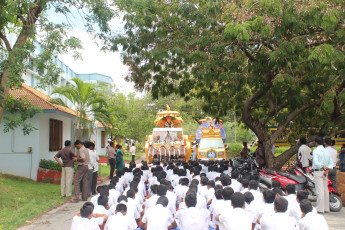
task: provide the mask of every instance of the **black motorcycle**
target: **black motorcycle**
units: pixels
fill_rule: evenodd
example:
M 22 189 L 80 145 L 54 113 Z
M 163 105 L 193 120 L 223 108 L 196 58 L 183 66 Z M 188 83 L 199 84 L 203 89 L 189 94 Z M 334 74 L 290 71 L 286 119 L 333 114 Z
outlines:
M 248 153 L 246 160 L 239 157 L 233 157 L 230 159 L 230 163 L 233 171 L 236 170 L 239 174 L 239 178 L 247 178 L 258 173 L 259 164 L 257 163 L 253 153 Z

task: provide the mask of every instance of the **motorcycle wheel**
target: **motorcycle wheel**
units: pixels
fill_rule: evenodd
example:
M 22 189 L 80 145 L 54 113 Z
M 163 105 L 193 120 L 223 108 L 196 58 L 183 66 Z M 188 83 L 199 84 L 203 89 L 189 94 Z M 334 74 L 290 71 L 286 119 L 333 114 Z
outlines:
M 339 212 L 342 208 L 342 202 L 341 198 L 337 195 L 331 193 L 330 196 L 330 211 L 335 212 Z

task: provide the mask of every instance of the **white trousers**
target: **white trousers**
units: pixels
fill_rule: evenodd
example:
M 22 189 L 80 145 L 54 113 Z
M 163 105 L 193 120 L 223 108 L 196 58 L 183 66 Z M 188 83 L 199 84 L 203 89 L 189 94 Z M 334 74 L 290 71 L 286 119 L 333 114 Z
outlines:
M 72 194 L 72 186 L 73 176 L 74 168 L 72 167 L 62 167 L 61 187 L 61 195 L 63 196 L 70 197 Z
M 314 178 L 316 190 L 317 199 L 316 204 L 316 210 L 319 212 L 329 212 L 330 210 L 329 205 L 329 201 L 328 182 L 328 177 L 323 175 L 324 171 L 314 171 Z

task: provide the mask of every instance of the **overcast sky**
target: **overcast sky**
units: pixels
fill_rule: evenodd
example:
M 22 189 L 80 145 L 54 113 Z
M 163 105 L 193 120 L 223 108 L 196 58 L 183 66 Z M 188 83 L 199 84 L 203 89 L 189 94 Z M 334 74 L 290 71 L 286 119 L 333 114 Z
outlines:
M 79 38 L 82 42 L 84 49 L 80 51 L 82 55 L 82 60 L 76 60 L 70 55 L 60 55 L 59 58 L 74 71 L 77 73 L 98 73 L 107 75 L 111 76 L 117 88 L 122 92 L 126 94 L 133 92 L 140 94 L 134 90 L 133 83 L 124 81 L 124 77 L 128 74 L 128 68 L 122 64 L 120 53 L 108 52 L 102 52 L 92 39 L 93 39 L 85 30 L 82 19 L 79 14 L 72 10 L 73 15 L 68 18 L 69 23 L 75 28 L 71 31 L 71 35 Z M 57 14 L 51 9 L 48 14 L 50 20 L 56 23 L 67 22 L 67 19 L 61 14 Z M 112 27 L 117 31 L 121 31 L 123 26 L 122 20 L 120 17 L 112 20 Z

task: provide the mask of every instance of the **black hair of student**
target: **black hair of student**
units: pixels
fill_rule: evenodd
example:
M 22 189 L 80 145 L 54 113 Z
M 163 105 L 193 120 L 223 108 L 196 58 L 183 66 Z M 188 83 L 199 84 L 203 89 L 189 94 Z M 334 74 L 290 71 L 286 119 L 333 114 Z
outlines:
M 198 185 L 191 184 L 189 187 L 189 190 L 191 190 L 197 193 L 198 191 Z
M 92 142 L 90 142 L 90 144 L 89 148 L 94 149 L 95 148 L 95 144 Z
M 83 146 L 83 142 L 79 140 L 76 140 L 74 143 L 74 145 L 82 144 Z
M 88 205 L 83 205 L 81 209 L 80 210 L 81 217 L 86 218 L 88 218 L 93 212 L 93 207 L 92 207 Z
M 135 191 L 131 189 L 129 189 L 126 194 L 128 198 L 134 198 L 135 196 Z
M 111 179 L 111 181 L 110 182 L 115 184 L 116 185 L 119 180 L 119 177 L 115 176 Z
M 119 203 L 118 205 L 117 203 L 116 210 L 116 211 L 122 213 L 127 212 L 127 206 L 125 204 L 121 203 Z
M 315 142 L 319 145 L 323 145 L 324 142 L 322 137 L 317 137 L 316 139 L 315 137 Z
M 187 173 L 185 169 L 179 169 L 178 172 L 178 176 L 182 177 L 180 176 L 186 176 L 186 172 Z
M 107 185 L 106 184 L 104 188 L 100 193 L 101 196 L 109 197 L 109 189 Z
M 221 177 L 217 177 L 214 179 L 217 183 L 217 181 L 221 181 Z
M 70 140 L 66 140 L 64 143 L 65 147 L 67 147 L 71 146 L 71 141 Z
M 332 146 L 335 146 L 336 142 L 335 140 L 331 140 L 332 142 Z
M 197 193 L 190 191 L 189 190 L 186 194 L 185 199 L 186 206 L 189 208 L 191 207 L 195 207 L 197 203 Z
M 254 197 L 252 193 L 248 191 L 244 193 L 244 198 L 246 203 L 249 204 L 254 200 Z
M 308 195 L 309 195 L 308 191 L 304 190 L 299 190 L 297 193 L 296 198 L 297 196 L 297 199 L 299 202 L 305 199 L 308 199 Z
M 275 199 L 275 193 L 271 190 L 266 189 L 265 191 L 264 189 L 263 196 L 266 204 L 267 203 L 273 203 Z
M 176 166 L 173 170 L 173 174 L 178 175 L 178 168 Z
M 90 207 L 94 208 L 94 204 L 91 202 L 85 202 L 83 206 L 92 206 Z
M 287 211 L 288 205 L 288 201 L 283 197 L 279 197 L 277 198 L 276 198 L 274 202 L 274 206 L 277 212 L 281 212 L 279 213 L 283 212 L 283 213 Z
M 105 207 L 107 204 L 109 199 L 108 198 L 108 197 L 100 195 L 97 200 L 99 206 L 100 205 L 101 205 Z
M 224 168 L 223 167 L 219 167 L 217 170 L 218 173 L 223 173 L 224 172 Z
M 302 212 L 306 214 L 310 212 L 312 212 L 313 208 L 311 202 L 307 199 L 303 199 L 305 200 L 301 200 L 300 203 L 300 208 Z
M 295 194 L 296 194 L 295 185 L 290 183 L 286 185 L 286 190 L 288 195 Z
M 206 177 L 201 177 L 200 180 L 200 182 L 202 186 L 206 186 L 208 181 L 210 180 Z
M 281 183 L 279 181 L 275 180 L 273 180 L 272 183 L 271 187 L 273 188 L 271 189 L 276 188 L 281 188 Z
M 158 184 L 157 195 L 160 196 L 165 196 L 167 193 L 167 189 L 166 185 L 160 184 L 159 186 Z
M 164 196 L 160 196 L 157 201 L 157 204 L 161 204 L 163 207 L 167 207 L 169 202 L 168 198 Z
M 195 167 L 194 170 L 194 174 L 195 176 L 200 175 L 200 170 L 199 169 Z
M 156 184 L 152 185 L 151 185 L 150 189 L 152 190 L 150 191 L 154 194 L 157 194 L 158 185 Z
M 306 138 L 305 137 L 301 137 L 299 141 L 300 141 L 301 144 L 306 144 Z
M 250 180 L 260 181 L 259 180 L 260 178 L 259 174 L 253 174 L 255 175 L 250 175 Z
M 243 179 L 241 182 L 243 188 L 248 188 L 249 182 L 249 180 L 247 179 Z
M 90 143 L 92 142 L 89 141 L 85 141 L 84 143 L 84 147 L 87 148 L 91 147 L 90 146 Z
M 226 176 L 222 176 L 221 179 L 221 183 L 223 186 L 227 186 L 231 184 L 231 180 L 229 176 L 225 175 Z
M 194 184 L 198 186 L 200 182 L 198 182 L 200 181 L 196 179 L 192 179 L 191 184 L 191 185 Z
M 236 208 L 243 208 L 245 202 L 245 198 L 243 194 L 239 192 L 234 193 L 231 197 L 231 202 L 233 207 Z
M 97 193 L 99 193 L 104 190 L 104 187 L 102 186 L 98 186 L 96 189 Z
M 139 189 L 138 191 L 138 185 L 134 183 L 135 184 L 131 184 L 129 188 L 131 190 L 135 191 L 135 193 L 138 193 Z
M 222 195 L 223 191 L 223 189 L 215 189 L 215 196 L 217 200 L 219 200 L 223 199 Z
M 141 170 L 149 170 L 149 167 L 147 165 L 143 165 L 141 168 Z
M 200 179 L 202 177 L 206 177 L 206 173 L 200 173 Z
M 225 187 L 222 192 L 223 199 L 226 200 L 231 200 L 231 196 L 235 193 L 234 192 L 233 188 L 229 187 Z
M 238 171 L 236 170 L 234 170 L 231 174 L 231 178 L 233 179 L 237 179 L 239 175 Z
M 278 188 L 273 188 L 272 190 L 275 194 L 275 196 L 278 194 L 281 196 L 285 195 L 284 194 L 282 189 Z
M 250 190 L 257 190 L 259 185 L 258 181 L 254 180 L 250 180 L 249 183 Z
M 133 181 L 138 182 L 140 182 L 141 179 L 140 176 L 135 175 L 133 178 Z
M 323 141 L 329 146 L 333 145 L 332 144 L 332 140 L 329 138 L 327 138 Z
M 115 184 L 111 183 L 110 182 L 108 186 L 109 190 L 114 189 L 115 189 Z
M 118 197 L 117 202 L 120 203 L 121 201 L 125 201 L 127 204 L 128 200 L 127 197 L 123 195 L 122 195 Z
M 186 186 L 188 186 L 189 182 L 189 179 L 187 178 L 181 178 L 179 181 L 181 185 Z
M 210 186 L 211 188 L 215 188 L 215 182 L 213 180 L 209 180 L 207 184 L 207 186 Z

